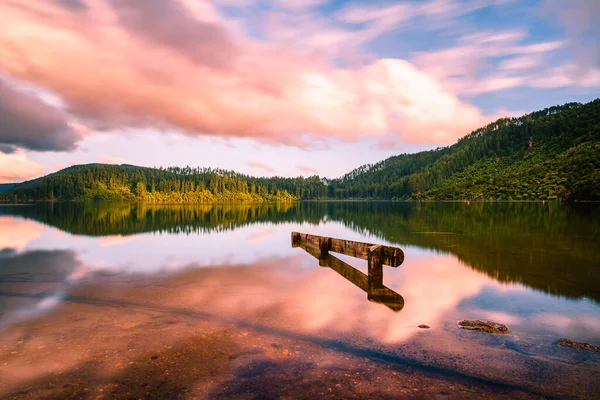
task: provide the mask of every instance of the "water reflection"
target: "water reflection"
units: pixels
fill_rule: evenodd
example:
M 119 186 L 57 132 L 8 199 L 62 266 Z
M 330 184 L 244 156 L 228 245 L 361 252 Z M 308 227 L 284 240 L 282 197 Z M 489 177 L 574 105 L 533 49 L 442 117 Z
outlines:
M 31 242 L 40 237 L 44 230 L 43 226 L 31 220 L 12 216 L 0 215 L 0 251 L 5 250 L 21 251 Z
M 14 322 L 41 315 L 60 304 L 66 293 L 67 288 L 73 280 L 77 278 L 78 262 L 74 253 L 66 250 L 36 250 L 19 253 L 15 251 L 8 252 L 4 251 L 0 258 L 0 263 L 2 267 L 0 271 L 0 296 L 2 300 L 0 304 L 0 329 Z
M 468 207 L 461 203 L 439 204 L 371 203 L 305 203 L 225 205 L 177 205 L 64 203 L 42 207 L 12 206 L 0 206 L 0 217 L 3 223 L 17 215 L 42 222 L 76 235 L 110 237 L 103 241 L 104 245 L 118 245 L 132 235 L 147 233 L 163 234 L 162 239 L 175 235 L 231 234 L 236 243 L 254 244 L 258 248 L 268 243 L 278 243 L 276 232 L 271 228 L 285 225 L 293 229 L 298 226 L 326 226 L 330 223 L 336 223 L 359 238 L 374 237 L 379 241 L 402 246 L 411 245 L 457 256 L 464 264 L 501 282 L 521 284 L 549 293 L 574 298 L 589 298 L 600 302 L 600 207 L 591 203 L 572 206 L 553 203 L 475 203 Z M 242 227 L 258 227 L 242 238 L 235 235 Z M 172 243 L 151 243 L 154 247 L 177 246 Z M 235 248 L 221 244 L 222 252 L 228 252 L 222 247 L 229 247 L 231 256 L 235 257 Z M 5 234 L 0 239 L 7 243 L 13 236 Z M 7 246 L 17 248 L 24 245 L 17 241 Z M 36 235 L 33 231 L 22 234 Z
M 139 204 L 70 204 L 42 206 L 0 206 L 0 290 L 2 294 L 0 322 L 4 326 L 56 310 L 78 288 L 104 284 L 111 294 L 115 283 L 162 285 L 170 277 L 191 276 L 194 270 L 208 281 L 189 292 L 177 288 L 182 304 L 212 308 L 215 313 L 253 318 L 276 309 L 279 316 L 296 321 L 296 329 L 309 331 L 323 329 L 341 333 L 356 329 L 382 342 L 398 343 L 414 336 L 420 323 L 435 327 L 454 327 L 455 320 L 465 318 L 491 318 L 529 332 L 542 332 L 590 341 L 600 338 L 598 236 L 597 211 L 593 208 L 564 208 L 539 204 L 474 204 L 467 208 L 459 204 L 289 204 L 176 206 Z M 318 268 L 314 258 L 289 247 L 289 233 L 293 230 L 366 242 L 399 245 L 406 251 L 406 262 L 398 269 L 386 270 L 386 285 L 362 263 L 339 256 L 321 263 L 327 268 Z M 390 313 L 383 305 L 402 313 Z M 364 302 L 364 292 L 372 303 Z M 513 212 L 513 220 L 505 215 Z
M 291 247 L 298 247 L 304 250 L 318 260 L 319 266 L 330 268 L 362 290 L 367 293 L 367 299 L 373 302 L 382 304 L 394 311 L 400 311 L 404 306 L 404 297 L 383 285 L 383 265 L 369 265 L 368 271 L 368 275 L 365 274 L 334 256 L 330 254 L 322 256 L 320 250 L 304 243 L 297 243 L 293 242 Z

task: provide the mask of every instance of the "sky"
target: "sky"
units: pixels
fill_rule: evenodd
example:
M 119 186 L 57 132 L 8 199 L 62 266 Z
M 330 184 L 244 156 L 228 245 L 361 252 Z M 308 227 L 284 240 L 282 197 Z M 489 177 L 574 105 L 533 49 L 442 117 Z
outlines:
M 450 144 L 475 129 L 501 117 L 514 116 L 568 102 L 588 102 L 598 97 L 600 86 L 600 2 L 596 0 L 476 0 L 376 1 L 304 0 L 20 0 L 6 0 L 0 3 L 0 182 L 17 182 L 47 174 L 71 165 L 96 162 L 150 166 L 196 166 L 230 169 L 250 175 L 339 177 L 357 167 L 403 153 L 411 153 Z

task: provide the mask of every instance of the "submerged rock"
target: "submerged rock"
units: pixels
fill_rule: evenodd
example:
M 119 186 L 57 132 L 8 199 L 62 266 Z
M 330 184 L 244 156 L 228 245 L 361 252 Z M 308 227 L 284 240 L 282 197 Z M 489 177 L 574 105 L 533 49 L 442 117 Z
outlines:
M 471 320 L 463 320 L 459 322 L 459 326 L 463 329 L 479 331 L 491 333 L 496 334 L 507 334 L 511 332 L 505 325 L 491 321 Z
M 425 324 L 420 324 L 422 325 L 418 325 L 418 328 L 427 329 L 428 329 L 431 327 Z
M 570 340 L 571 339 L 561 338 L 556 344 L 560 346 L 573 348 L 575 349 L 579 349 L 593 351 L 600 351 L 600 347 L 597 346 L 592 344 L 582 342 L 578 342 Z

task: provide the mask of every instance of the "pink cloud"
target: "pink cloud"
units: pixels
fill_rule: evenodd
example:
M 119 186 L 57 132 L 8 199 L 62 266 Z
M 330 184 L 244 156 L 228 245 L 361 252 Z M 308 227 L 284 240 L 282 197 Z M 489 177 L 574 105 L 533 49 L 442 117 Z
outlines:
M 464 89 L 464 92 L 470 94 L 476 94 L 489 92 L 498 91 L 515 87 L 522 86 L 525 82 L 527 78 L 518 76 L 504 76 L 501 75 L 497 76 L 492 76 L 484 78 L 479 80 L 477 85 L 470 87 Z
M 43 175 L 44 171 L 42 167 L 36 163 L 28 159 L 24 153 L 18 152 L 7 154 L 0 152 L 0 183 L 13 182 L 20 182 Z
M 339 11 L 336 17 L 341 21 L 351 24 L 368 24 L 366 28 L 360 32 L 360 36 L 370 39 L 380 34 L 390 30 L 409 20 L 418 14 L 418 9 L 414 5 L 408 4 L 394 4 L 383 7 L 377 6 L 352 4 Z
M 413 62 L 425 72 L 434 77 L 448 91 L 465 95 L 471 95 L 502 90 L 515 87 L 530 86 L 536 77 L 532 76 L 533 71 L 542 76 L 549 73 L 549 69 L 544 62 L 545 55 L 564 46 L 564 41 L 554 41 L 531 44 L 524 44 L 520 43 L 527 37 L 524 32 L 516 30 L 501 32 L 481 32 L 464 36 L 460 38 L 456 46 L 433 52 L 416 53 L 413 58 Z M 491 60 L 500 57 L 505 57 L 504 61 L 495 66 Z M 530 70 L 535 67 L 535 71 Z
M 340 10 L 336 15 L 337 19 L 349 24 L 366 24 L 365 28 L 358 32 L 358 36 L 367 41 L 386 32 L 398 29 L 410 27 L 428 30 L 437 30 L 447 28 L 457 23 L 459 17 L 477 10 L 494 4 L 494 1 L 483 1 L 431 0 L 420 2 L 402 2 L 398 4 L 393 3 L 388 5 L 351 3 Z
M 535 55 L 530 55 L 528 56 L 521 56 L 513 58 L 503 61 L 500 65 L 500 69 L 507 70 L 527 70 L 535 67 L 539 65 L 541 60 L 539 56 Z
M 308 8 L 317 6 L 328 2 L 330 0 L 272 0 L 272 3 L 280 7 L 294 10 Z
M 387 135 L 389 136 L 382 137 L 377 144 L 378 148 L 383 149 L 387 149 L 394 148 L 398 145 L 398 141 L 396 137 L 391 135 Z
M 531 86 L 539 88 L 550 88 L 571 86 L 588 87 L 600 87 L 600 68 L 593 68 L 582 70 L 578 65 L 570 64 L 550 69 L 544 76 L 534 77 L 531 81 Z
M 124 158 L 119 157 L 115 157 L 107 155 L 101 155 L 99 158 L 99 162 L 109 164 L 131 164 L 129 161 Z
M 249 160 L 247 163 L 249 166 L 262 169 L 268 172 L 275 172 L 275 169 L 270 165 L 262 161 L 256 160 Z
M 319 173 L 319 169 L 316 167 L 311 165 L 301 164 L 302 165 L 297 165 L 297 168 L 300 170 L 305 172 L 318 174 Z
M 300 146 L 312 145 L 315 141 L 332 138 L 350 141 L 363 137 L 384 136 L 396 131 L 407 142 L 447 144 L 491 120 L 475 107 L 459 99 L 455 93 L 436 78 L 406 61 L 397 59 L 378 59 L 362 66 L 339 68 L 325 57 L 305 49 L 331 48 L 331 43 L 355 40 L 357 36 L 342 30 L 319 30 L 304 49 L 262 42 L 243 36 L 207 2 L 160 2 L 156 0 L 125 5 L 117 0 L 88 2 L 86 8 L 74 11 L 53 3 L 36 4 L 35 11 L 26 0 L 16 0 L 0 7 L 0 67 L 13 77 L 32 82 L 59 95 L 81 124 L 92 129 L 118 129 L 148 127 L 164 130 L 177 130 L 189 135 L 215 135 L 225 137 L 249 137 L 260 141 Z M 155 25 L 157 12 L 170 17 Z M 374 24 L 375 34 L 382 30 Z

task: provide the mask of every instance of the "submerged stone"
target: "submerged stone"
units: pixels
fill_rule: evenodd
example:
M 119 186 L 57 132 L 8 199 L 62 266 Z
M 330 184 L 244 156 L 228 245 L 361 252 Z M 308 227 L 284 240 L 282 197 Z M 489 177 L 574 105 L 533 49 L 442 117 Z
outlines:
M 491 321 L 471 320 L 463 320 L 459 322 L 459 326 L 463 329 L 479 331 L 496 334 L 507 334 L 512 332 L 505 325 Z
M 560 346 L 573 348 L 575 349 L 579 349 L 593 351 L 600 351 L 600 347 L 597 346 L 589 343 L 579 342 L 573 341 L 569 339 L 563 338 L 556 343 L 556 344 Z

